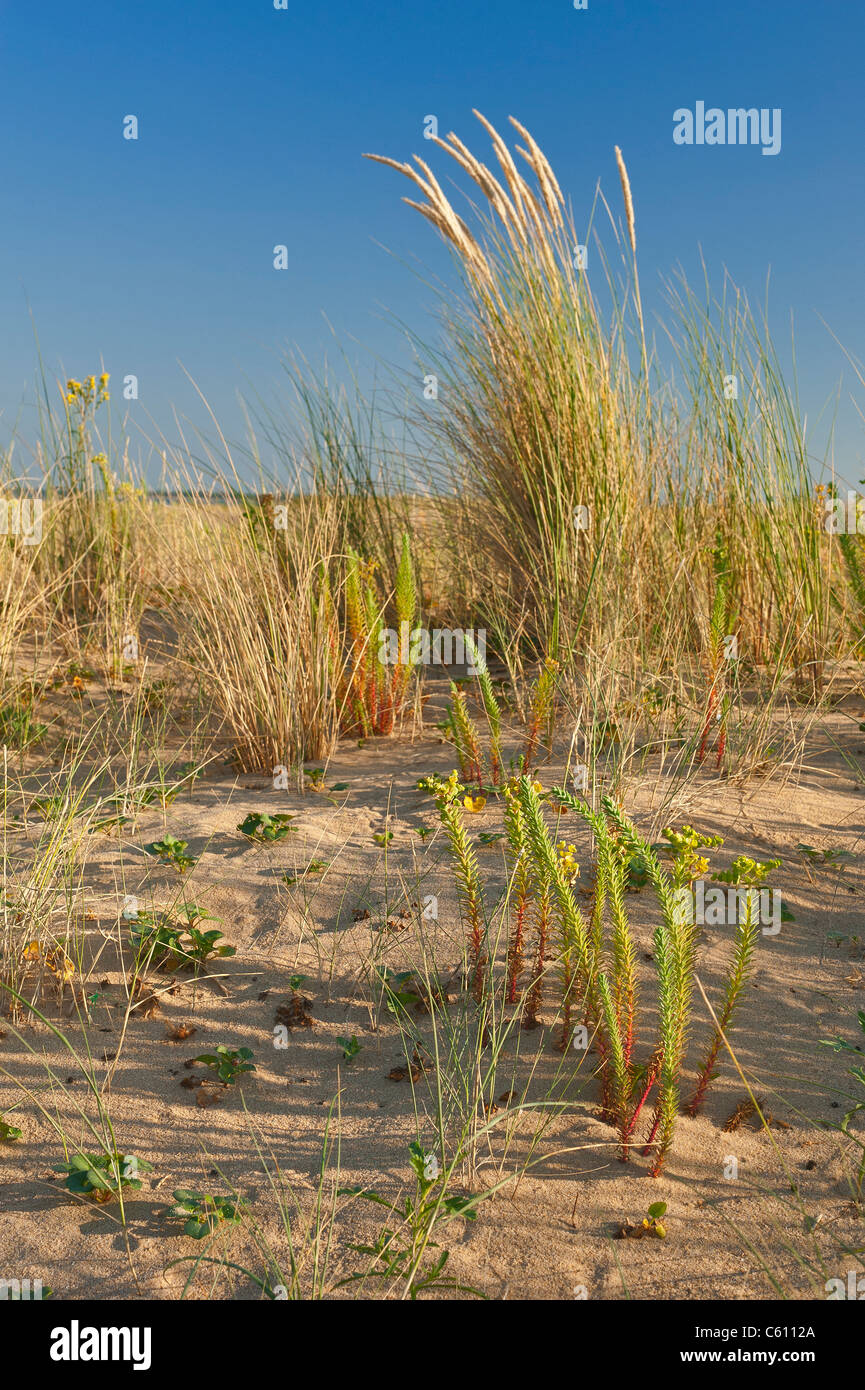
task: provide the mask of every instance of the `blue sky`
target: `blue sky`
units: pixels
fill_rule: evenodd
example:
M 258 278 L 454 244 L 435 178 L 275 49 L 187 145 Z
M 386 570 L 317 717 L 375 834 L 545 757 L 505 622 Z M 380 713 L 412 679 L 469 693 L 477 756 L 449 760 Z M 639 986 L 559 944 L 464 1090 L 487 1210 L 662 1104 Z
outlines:
M 389 313 L 430 337 L 433 295 L 416 270 L 449 276 L 449 259 L 432 231 L 403 204 L 400 177 L 360 158 L 365 149 L 403 158 L 420 152 L 447 178 L 455 166 L 421 138 L 423 117 L 431 113 L 487 157 L 489 141 L 470 113 L 476 106 L 503 130 L 511 113 L 527 125 L 548 154 L 579 222 L 586 217 L 599 177 L 616 212 L 621 205 L 612 146 L 622 146 L 633 183 L 644 304 L 649 317 L 662 308 L 661 280 L 680 264 L 698 281 L 700 250 L 718 287 L 723 266 L 759 304 L 771 269 L 770 310 L 776 335 L 786 342 L 794 315 L 801 399 L 812 421 L 844 377 L 835 464 L 852 480 L 864 472 L 863 428 L 847 398 L 856 381 L 821 317 L 854 356 L 863 356 L 863 15 L 853 0 L 727 0 L 591 0 L 583 12 L 569 0 L 365 0 L 289 1 L 287 10 L 274 10 L 273 0 L 147 0 L 131 5 L 94 0 L 85 7 L 4 0 L 0 4 L 0 437 L 19 419 L 22 436 L 33 434 L 34 328 L 50 374 L 135 373 L 141 399 L 130 408 L 133 430 L 173 432 L 172 407 L 198 421 L 203 413 L 180 362 L 207 396 L 230 436 L 243 432 L 236 394 L 251 382 L 264 397 L 279 385 L 281 351 L 296 344 L 312 363 L 339 355 L 330 328 L 365 375 L 375 355 L 405 366 L 409 356 Z M 775 158 L 750 147 L 681 147 L 673 143 L 673 111 L 702 100 L 709 106 L 782 108 L 782 149 Z M 289 246 L 290 269 L 274 271 L 272 249 L 279 242 Z M 126 114 L 139 117 L 139 140 L 121 138 Z

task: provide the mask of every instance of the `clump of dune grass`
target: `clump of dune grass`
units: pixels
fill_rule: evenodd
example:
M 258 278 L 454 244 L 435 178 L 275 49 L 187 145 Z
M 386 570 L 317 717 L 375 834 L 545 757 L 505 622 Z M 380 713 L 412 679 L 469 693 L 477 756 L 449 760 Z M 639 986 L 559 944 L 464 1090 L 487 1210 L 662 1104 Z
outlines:
M 425 413 L 422 426 L 437 445 L 447 492 L 440 505 L 442 531 L 462 612 L 494 632 L 499 652 L 509 662 L 550 657 L 562 664 L 561 686 L 615 685 L 620 703 L 638 701 L 672 670 L 680 684 L 678 730 L 667 720 L 655 744 L 678 749 L 687 773 L 706 760 L 705 718 L 722 712 L 714 759 L 730 776 L 764 762 L 772 710 L 784 718 L 788 700 L 822 701 L 826 660 L 849 649 L 849 615 L 857 609 L 849 543 L 840 564 L 813 506 L 812 446 L 768 327 L 726 277 L 721 296 L 699 295 L 683 280 L 669 288 L 669 317 L 662 329 L 673 345 L 676 374 L 663 372 L 657 347 L 646 336 L 638 274 L 635 199 L 622 151 L 615 152 L 624 205 L 623 230 L 599 197 L 586 230 L 579 231 L 544 152 L 517 120 L 515 149 L 479 114 L 498 167 L 490 167 L 455 134 L 433 141 L 469 182 L 464 217 L 428 162 L 369 156 L 404 175 L 419 194 L 404 200 L 436 228 L 452 251 L 459 281 L 441 292 L 441 347 L 415 349 L 441 380 L 435 410 Z M 607 211 L 621 266 L 606 257 L 593 214 Z M 740 662 L 720 666 L 711 651 L 734 636 Z M 742 701 L 736 671 L 745 671 L 760 697 L 749 705 Z
M 627 512 L 643 489 L 639 453 L 633 448 L 634 412 L 641 408 L 622 339 L 608 336 L 584 271 L 575 266 L 575 248 L 580 242 L 554 174 L 538 145 L 519 122 L 512 122 L 524 142 L 516 151 L 528 167 L 529 183 L 501 136 L 481 115 L 501 170 L 498 177 L 453 134 L 438 143 L 480 190 L 486 202 L 477 233 L 459 216 L 427 163 L 416 157 L 417 166 L 381 159 L 412 180 L 424 201 L 408 199 L 448 240 L 464 273 L 465 299 L 442 306 L 448 343 L 442 354 L 442 407 L 430 420 L 430 427 L 456 462 L 466 507 L 475 509 L 475 536 L 483 534 L 485 557 L 474 559 L 530 598 L 532 630 L 554 656 L 559 613 L 575 618 L 584 600 L 600 533 L 608 523 L 620 540 Z M 575 517 L 582 506 L 595 530 L 577 531 Z
M 155 521 L 147 487 L 130 459 L 127 442 L 117 442 L 112 435 L 109 407 L 110 395 L 108 373 L 83 379 L 69 379 L 60 390 L 60 410 L 55 405 L 45 383 L 41 411 L 41 439 L 37 459 L 44 476 L 38 492 L 43 506 L 43 535 L 38 547 L 37 574 L 45 592 L 51 597 L 56 631 L 62 642 L 86 660 L 97 662 L 112 679 L 137 662 L 141 616 L 154 591 L 156 575 L 152 559 Z
M 339 513 L 333 498 L 319 492 L 294 492 L 278 513 L 268 505 L 260 527 L 250 525 L 248 513 L 232 498 L 230 475 L 222 479 L 227 504 L 204 500 L 205 488 L 196 496 L 184 495 L 185 545 L 174 564 L 180 590 L 177 616 L 180 650 L 189 667 L 200 674 L 231 739 L 240 768 L 271 772 L 297 767 L 301 761 L 329 756 L 338 735 L 339 709 L 332 671 L 332 633 L 330 616 L 321 603 L 322 581 L 338 545 Z

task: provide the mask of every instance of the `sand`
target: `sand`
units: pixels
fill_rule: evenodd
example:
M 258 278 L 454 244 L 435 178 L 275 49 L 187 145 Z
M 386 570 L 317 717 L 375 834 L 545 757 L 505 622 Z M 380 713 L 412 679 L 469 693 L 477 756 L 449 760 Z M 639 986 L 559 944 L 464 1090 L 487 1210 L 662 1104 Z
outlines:
M 339 1140 L 339 1184 L 362 1184 L 393 1197 L 412 1189 L 407 1147 L 415 1139 L 437 1152 L 434 1070 L 421 1072 L 416 1083 L 388 1079 L 407 1060 L 399 1028 L 372 998 L 371 965 L 400 972 L 419 961 L 421 929 L 450 985 L 454 1037 L 468 1014 L 458 994 L 462 931 L 443 837 L 415 832 L 437 824 L 434 804 L 414 784 L 429 771 L 450 772 L 454 758 L 428 721 L 426 732 L 385 740 L 343 741 L 327 770 L 326 786 L 349 783 L 343 792 L 274 790 L 270 780 L 217 765 L 164 810 L 147 810 L 119 834 L 90 836 L 81 897 L 88 910 L 82 996 L 90 998 L 89 1045 L 120 1148 L 154 1165 L 127 1203 L 125 1232 L 116 1205 L 98 1206 L 71 1197 L 54 1170 L 64 1158 L 60 1138 L 35 1101 L 87 1149 L 77 1103 L 97 1114 L 83 1071 L 45 1023 L 0 1024 L 0 1109 L 25 1132 L 21 1142 L 0 1145 L 0 1276 L 43 1280 L 59 1298 L 179 1298 L 192 1266 L 173 1262 L 202 1252 L 168 1213 L 174 1188 L 241 1193 L 250 1213 L 246 1223 L 220 1234 L 212 1254 L 263 1275 L 253 1220 L 284 1260 L 288 1248 L 270 1173 L 277 1165 L 298 1201 L 295 1240 L 312 1207 L 325 1127 Z M 453 1176 L 455 1194 L 497 1189 L 478 1205 L 476 1221 L 455 1220 L 435 1233 L 453 1277 L 495 1299 L 664 1299 L 825 1297 L 825 1280 L 851 1265 L 839 1247 L 862 1245 L 861 1209 L 853 1202 L 856 1148 L 823 1123 L 837 1124 L 856 1089 L 845 1058 L 819 1043 L 839 1033 L 856 1042 L 856 1010 L 865 1007 L 862 905 L 862 736 L 849 716 L 856 700 L 811 734 L 800 774 L 737 785 L 701 772 L 669 819 L 725 836 L 719 866 L 737 853 L 784 860 L 776 880 L 795 919 L 760 944 L 755 977 L 731 1035 L 741 1064 L 774 1120 L 770 1128 L 722 1128 L 747 1091 L 728 1059 L 700 1117 L 681 1117 L 666 1173 L 652 1181 L 638 1149 L 627 1166 L 617 1160 L 612 1132 L 599 1119 L 591 1056 L 558 1053 L 549 1000 L 536 1033 L 512 1032 L 486 1096 L 497 1103 L 469 1167 Z M 181 892 L 213 915 L 238 954 L 212 965 L 210 978 L 148 973 L 159 1007 L 135 1010 L 121 1039 L 130 951 L 129 923 L 119 916 L 126 894 L 144 906 L 170 907 Z M 330 1297 L 399 1297 L 401 1284 L 338 1285 L 365 1262 L 346 1245 L 374 1234 L 387 1215 L 363 1202 L 340 1197 L 324 1292 Z M 204 1075 L 184 1062 L 220 1043 L 253 1048 L 257 1070 L 206 1108 L 182 1081 Z M 202 1265 L 186 1296 L 259 1299 L 261 1291 L 247 1276 Z M 296 833 L 274 846 L 250 845 L 236 830 L 248 812 L 292 811 Z M 286 1047 L 274 1046 L 275 1011 L 289 998 L 292 974 L 300 972 L 314 1025 L 290 1030 Z M 141 852 L 165 830 L 187 840 L 198 865 L 182 879 Z M 704 934 L 699 977 L 714 1000 L 730 948 L 730 929 L 712 927 Z M 627 790 L 627 807 L 641 827 L 657 834 L 658 783 L 648 777 Z M 44 997 L 45 1016 L 81 1050 L 82 1036 L 69 989 Z M 616 1230 L 666 1200 L 666 1239 L 616 1239 Z M 648 949 L 654 916 L 649 889 L 628 897 L 642 948 Z M 505 883 L 501 841 L 477 851 L 491 884 Z M 843 867 L 810 863 L 796 846 L 849 851 Z M 472 832 L 501 830 L 501 808 L 492 802 L 470 823 Z M 562 750 L 538 772 L 545 788 L 557 784 Z M 289 887 L 280 876 L 302 871 L 314 859 L 329 865 Z M 362 1049 L 348 1062 L 336 1038 L 353 1036 Z M 708 1012 L 697 996 L 694 1034 L 704 1037 Z M 554 1086 L 561 1110 L 531 1109 Z M 180 1024 L 195 1026 L 189 1039 L 172 1042 L 168 1030 Z M 437 919 L 407 906 L 437 898 Z M 416 1014 L 415 1025 L 431 1041 L 430 1018 Z M 372 838 L 388 828 L 394 835 L 386 849 Z M 301 1288 L 312 1292 L 310 1265 L 303 1265 Z M 572 816 L 567 836 L 585 845 Z

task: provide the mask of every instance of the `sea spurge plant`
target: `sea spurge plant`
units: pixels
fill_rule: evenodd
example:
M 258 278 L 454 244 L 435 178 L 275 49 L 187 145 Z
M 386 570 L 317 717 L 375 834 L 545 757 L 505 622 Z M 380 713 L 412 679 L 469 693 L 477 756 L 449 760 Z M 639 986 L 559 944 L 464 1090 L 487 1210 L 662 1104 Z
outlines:
M 713 880 L 739 886 L 743 885 L 750 890 L 758 889 L 765 882 L 772 871 L 781 866 L 782 861 L 777 859 L 763 862 L 757 861 L 747 856 L 739 856 L 733 862 L 729 870 L 717 872 L 712 875 Z
M 694 908 L 694 880 L 708 868 L 703 850 L 718 846 L 720 839 L 688 827 L 666 829 L 662 845 L 647 842 L 616 802 L 605 797 L 598 810 L 561 787 L 547 793 L 525 774 L 504 786 L 505 830 L 511 879 L 511 905 L 505 985 L 507 1003 L 518 1003 L 518 983 L 531 959 L 530 977 L 523 993 L 522 1026 L 536 1027 L 549 972 L 547 958 L 555 958 L 563 1049 L 572 1041 L 574 1014 L 594 1037 L 600 1057 L 601 1114 L 618 1132 L 619 1159 L 628 1161 L 644 1109 L 654 1093 L 653 1114 L 643 1154 L 651 1157 L 650 1176 L 660 1175 L 674 1139 L 691 1028 L 700 928 Z M 438 777 L 433 784 L 450 841 L 465 914 L 470 924 L 471 961 L 479 961 L 485 923 L 483 890 L 476 861 L 464 829 L 459 799 L 464 789 L 455 772 L 446 781 Z M 631 866 L 638 861 L 661 911 L 653 931 L 651 956 L 656 976 L 654 1037 L 640 1042 L 641 1004 L 637 965 L 638 954 L 628 909 Z M 747 886 L 748 915 L 743 918 L 728 987 L 720 1008 L 721 1027 L 726 1027 L 749 972 L 759 919 L 754 889 L 776 865 L 774 860 L 763 864 L 743 856 L 716 879 Z M 546 821 L 550 800 L 578 815 L 592 832 L 595 874 L 590 914 L 586 918 L 576 892 L 579 870 L 575 843 L 555 839 Z M 711 1077 L 721 1034 L 713 1038 L 701 1075 L 701 1098 Z M 484 960 L 484 972 L 472 974 L 479 1000 L 489 971 Z M 672 861 L 669 869 L 662 865 L 658 852 L 666 852 Z
M 614 1002 L 616 1026 L 619 1034 L 624 1062 L 629 1076 L 629 1095 L 634 1083 L 632 1064 L 636 1003 L 636 955 L 625 900 L 629 857 L 619 852 L 619 846 L 601 817 L 597 820 L 597 844 L 599 872 L 605 881 L 606 895 L 611 928 L 609 949 L 614 985 Z M 623 1143 L 632 1130 L 630 1125 L 626 1130 Z
M 493 687 L 485 658 L 471 637 L 466 637 L 465 642 L 468 653 L 476 672 L 489 731 L 490 740 L 489 761 L 492 786 L 498 786 L 503 777 L 503 762 L 501 738 L 501 711 Z
M 688 1049 L 699 933 L 694 913 L 683 910 L 681 894 L 684 886 L 689 884 L 696 865 L 696 852 L 707 838 L 687 826 L 669 842 L 674 851 L 674 873 L 670 876 L 661 866 L 655 847 L 642 840 L 618 807 L 605 799 L 605 809 L 615 822 L 625 842 L 639 846 L 644 858 L 648 874 L 662 910 L 662 919 L 653 936 L 653 956 L 658 978 L 658 1041 L 648 1068 L 648 1078 L 658 1082 L 658 1091 L 650 1134 L 643 1153 L 654 1153 L 651 1176 L 659 1176 L 672 1143 L 680 1104 L 680 1083 Z
M 476 782 L 479 787 L 497 788 L 504 782 L 505 766 L 501 732 L 501 710 L 484 656 L 468 635 L 464 640 L 477 677 L 481 703 L 485 715 L 489 738 L 489 750 L 485 751 L 480 731 L 470 711 L 466 691 L 455 682 L 451 682 L 451 699 L 446 720 L 441 726 L 450 737 L 456 750 L 462 775 L 467 782 Z M 528 773 L 536 755 L 542 735 L 551 736 L 555 702 L 555 686 L 558 664 L 548 659 L 543 665 L 530 697 L 523 751 L 511 754 L 507 766 Z
M 525 742 L 521 760 L 522 771 L 528 774 L 537 752 L 542 735 L 552 736 L 553 719 L 555 704 L 556 680 L 559 669 L 558 663 L 551 658 L 547 658 L 542 666 L 530 698 Z
M 556 845 L 556 852 L 560 862 L 563 873 L 569 882 L 573 883 L 580 873 L 580 867 L 576 859 L 576 848 L 574 844 L 561 841 Z
M 437 798 L 444 790 L 448 783 L 447 779 L 443 779 L 438 773 L 432 773 L 417 779 L 416 786 L 418 790 L 426 792 L 432 796 Z M 455 781 L 459 778 L 456 772 L 453 775 Z
M 539 887 L 534 898 L 532 915 L 534 928 L 535 941 L 531 973 L 531 980 L 524 999 L 521 1021 L 521 1026 L 528 1031 L 539 1026 L 538 1015 L 543 999 L 543 989 L 548 945 L 551 934 L 552 910 L 552 899 L 549 887 L 544 885 Z
M 725 640 L 730 631 L 729 559 L 722 537 L 718 532 L 713 553 L 713 569 L 714 591 L 705 644 L 704 664 L 706 669 L 707 689 L 704 718 L 696 760 L 702 765 L 706 757 L 713 725 L 718 723 L 718 739 L 716 749 L 716 767 L 720 767 L 726 747 L 729 704 L 728 684 L 725 674 L 726 663 Z
M 623 823 L 591 810 L 587 803 L 572 800 L 573 807 L 593 831 L 596 854 L 595 902 L 592 913 L 588 951 L 592 979 L 586 995 L 598 1028 L 598 1042 L 602 1058 L 602 1113 L 619 1129 L 621 1159 L 627 1160 L 633 1132 L 646 1094 L 644 1075 L 648 1068 L 642 1067 L 633 1059 L 637 1003 L 636 956 L 625 900 L 630 859 L 634 851 L 634 835 Z
M 434 773 L 418 780 L 417 785 L 418 789 L 425 791 L 432 795 L 440 806 L 444 804 L 449 804 L 460 799 L 467 788 L 459 780 L 460 774 L 454 769 L 445 780 L 438 774 Z
M 531 881 L 528 864 L 528 846 L 523 817 L 519 802 L 514 791 L 506 788 L 505 795 L 505 826 L 516 906 L 508 943 L 506 990 L 506 1002 L 510 1005 L 516 1004 L 518 983 L 524 964 L 524 943 L 531 897 Z
M 738 917 L 736 941 L 725 990 L 706 1054 L 698 1073 L 696 1086 L 686 1111 L 693 1117 L 699 1112 L 715 1074 L 717 1058 L 743 991 L 753 971 L 753 959 L 761 928 L 759 887 L 765 883 L 769 874 L 781 864 L 780 859 L 762 862 L 740 855 L 733 862 L 730 869 L 712 875 L 713 880 L 743 887 L 744 891 L 737 894 Z
M 411 678 L 418 659 L 412 636 L 417 609 L 417 590 L 408 534 L 404 534 L 393 599 L 396 624 L 396 642 L 391 641 L 385 625 L 385 604 L 377 596 L 375 584 L 376 565 L 349 547 L 346 558 L 343 591 L 344 599 L 346 652 L 339 651 L 336 613 L 327 576 L 322 577 L 321 607 L 334 634 L 331 643 L 331 676 L 342 713 L 341 724 L 343 734 L 366 736 L 390 734 L 404 707 Z
M 538 943 L 535 978 L 528 1022 L 534 1021 L 543 971 L 543 957 L 551 912 L 562 973 L 564 1021 L 562 1043 L 566 1047 L 570 1039 L 571 1011 L 575 1000 L 582 1002 L 589 1018 L 594 1015 L 596 1003 L 594 989 L 596 970 L 586 924 L 573 892 L 573 863 L 558 853 L 543 819 L 543 807 L 537 787 L 527 775 L 519 779 L 517 792 L 538 901 L 536 920 Z
M 621 1160 L 626 1161 L 641 1112 L 657 1084 L 655 1109 L 646 1152 L 653 1152 L 651 1175 L 659 1175 L 673 1139 L 679 1107 L 679 1084 L 686 1051 L 693 987 L 696 931 L 681 911 L 673 878 L 662 868 L 655 848 L 643 838 L 613 799 L 605 798 L 599 813 L 563 789 L 553 789 L 556 800 L 581 815 L 594 831 L 597 852 L 595 901 L 587 954 L 589 975 L 587 995 L 601 1053 L 602 1112 L 619 1131 Z M 652 956 L 658 979 L 656 1040 L 649 1056 L 643 1063 L 636 1058 L 637 1014 L 635 953 L 625 900 L 627 862 L 630 855 L 639 855 L 661 908 L 661 920 L 654 931 Z
M 440 816 L 450 847 L 463 917 L 468 929 L 468 971 L 473 995 L 478 1004 L 483 1000 L 486 974 L 485 940 L 486 928 L 484 897 L 476 857 L 463 822 L 463 813 L 456 800 L 463 790 L 454 772 L 437 795 Z
M 659 1176 L 672 1143 L 680 1104 L 680 1078 L 685 1059 L 692 992 L 692 975 L 683 961 L 684 953 L 676 930 L 671 930 L 670 918 L 666 918 L 653 934 L 653 954 L 658 980 L 658 1042 L 647 1069 L 646 1087 L 640 1101 L 640 1107 L 645 1103 L 654 1083 L 659 1083 L 650 1133 L 643 1154 L 653 1154 L 650 1176 Z
M 709 865 L 708 860 L 698 852 L 704 848 L 714 848 L 723 845 L 723 839 L 716 835 L 704 835 L 685 823 L 679 831 L 667 826 L 662 832 L 662 837 L 667 843 L 666 852 L 673 861 L 672 877 L 676 887 L 688 886 L 707 872 Z
M 454 682 L 450 683 L 451 701 L 446 726 L 451 736 L 460 766 L 460 773 L 467 783 L 475 782 L 479 787 L 483 787 L 483 756 L 480 736 L 468 709 L 466 693 Z

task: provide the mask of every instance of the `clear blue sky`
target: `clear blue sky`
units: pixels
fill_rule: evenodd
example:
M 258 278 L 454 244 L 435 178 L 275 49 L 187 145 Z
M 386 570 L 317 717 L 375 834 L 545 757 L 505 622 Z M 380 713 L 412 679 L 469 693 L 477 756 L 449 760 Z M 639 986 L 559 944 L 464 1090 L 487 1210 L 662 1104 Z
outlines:
M 661 307 L 660 279 L 680 263 L 697 280 L 700 247 L 717 284 L 724 265 L 758 303 L 770 268 L 773 324 L 781 339 L 795 316 L 802 402 L 813 418 L 843 374 L 846 393 L 855 387 L 851 371 L 817 316 L 822 316 L 854 356 L 864 356 L 863 12 L 854 0 L 591 0 L 585 12 L 568 0 L 291 0 L 278 12 L 270 0 L 148 0 L 76 5 L 0 0 L 0 436 L 26 403 L 20 432 L 30 434 L 35 354 L 28 303 L 50 374 L 86 375 L 103 361 L 116 383 L 128 371 L 140 377 L 141 398 L 131 416 L 149 430 L 148 415 L 171 435 L 171 408 L 202 418 L 178 361 L 194 376 L 232 435 L 243 430 L 235 395 L 250 378 L 265 395 L 279 380 L 279 352 L 296 343 L 313 363 L 335 350 L 324 316 L 360 361 L 359 342 L 392 361 L 408 360 L 399 336 L 383 317 L 386 310 L 429 335 L 432 295 L 404 261 L 447 275 L 449 261 L 431 229 L 398 201 L 405 190 L 398 175 L 362 160 L 362 151 L 430 156 L 444 177 L 452 162 L 421 138 L 427 113 L 487 154 L 487 139 L 470 114 L 475 105 L 502 129 L 511 113 L 528 126 L 549 156 L 581 222 L 600 178 L 617 213 L 621 205 L 612 146 L 622 146 L 633 184 L 644 300 L 649 314 Z M 678 147 L 672 141 L 673 111 L 702 99 L 709 106 L 782 108 L 782 150 L 776 158 L 751 148 Z M 846 404 L 836 463 L 849 479 L 863 474 L 862 429 Z M 288 245 L 292 268 L 280 274 L 271 267 L 274 243 Z M 141 122 L 138 142 L 122 139 L 122 118 L 132 112 Z

